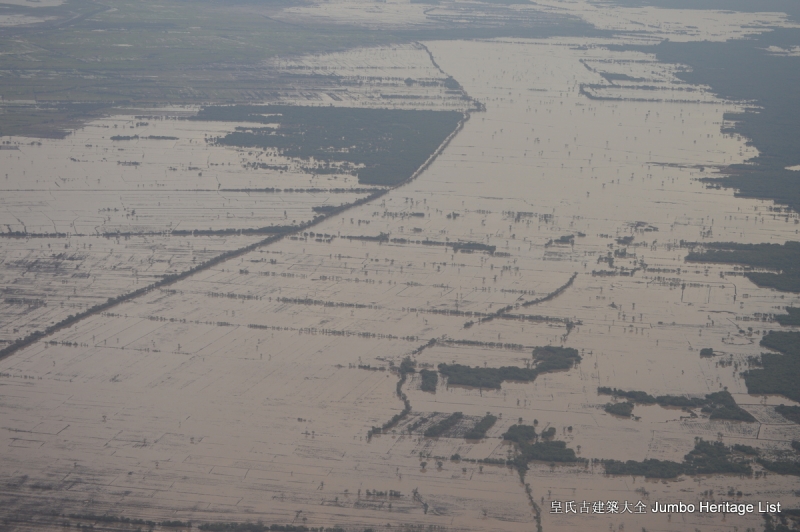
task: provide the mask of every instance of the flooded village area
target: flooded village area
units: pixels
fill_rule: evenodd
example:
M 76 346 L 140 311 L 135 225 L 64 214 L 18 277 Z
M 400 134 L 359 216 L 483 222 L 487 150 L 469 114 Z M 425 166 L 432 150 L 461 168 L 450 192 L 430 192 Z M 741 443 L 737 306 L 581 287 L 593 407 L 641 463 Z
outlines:
M 796 333 L 798 324 L 782 317 L 800 304 L 798 291 L 774 289 L 751 276 L 777 269 L 697 258 L 714 243 L 781 244 L 800 240 L 798 212 L 772 200 L 749 198 L 708 181 L 759 155 L 727 118 L 751 106 L 679 77 L 687 66 L 663 61 L 641 47 L 661 39 L 720 42 L 795 24 L 777 13 L 708 12 L 547 0 L 529 9 L 545 16 L 564 11 L 610 33 L 585 36 L 436 39 L 274 59 L 262 66 L 292 81 L 259 105 L 126 107 L 78 126 L 64 138 L 0 136 L 0 348 L 8 349 L 0 364 L 0 515 L 7 530 L 57 530 L 78 525 L 99 530 L 171 529 L 244 530 L 242 522 L 362 530 L 728 531 L 763 530 L 778 514 L 613 513 L 609 503 L 781 502 L 784 509 L 800 508 L 796 443 L 800 438 L 800 396 L 753 391 L 764 351 L 793 356 L 776 334 Z M 359 24 L 390 28 L 444 18 L 509 16 L 519 5 L 474 10 L 472 3 L 411 4 L 334 1 L 284 8 L 276 18 L 301 23 L 359 12 Z M 593 507 L 585 513 L 560 513 L 570 500 Z M 339 124 L 348 124 L 347 147 L 334 147 Z

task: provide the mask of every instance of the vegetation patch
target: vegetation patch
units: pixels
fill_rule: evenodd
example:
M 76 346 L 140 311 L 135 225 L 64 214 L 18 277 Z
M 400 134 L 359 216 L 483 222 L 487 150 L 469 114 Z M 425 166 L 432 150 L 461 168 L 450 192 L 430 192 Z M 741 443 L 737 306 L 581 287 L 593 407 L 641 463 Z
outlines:
M 553 371 L 570 369 L 576 364 L 580 362 L 581 357 L 576 349 L 554 346 L 540 346 L 533 349 L 533 357 L 537 364 L 535 368 L 541 373 Z
M 438 382 L 438 372 L 425 369 L 420 370 L 421 382 L 421 386 L 420 388 L 422 391 L 433 392 L 435 393 Z
M 780 315 L 776 315 L 775 318 L 781 326 L 796 326 L 800 325 L 800 308 L 788 307 L 785 309 L 787 312 L 787 314 Z
M 448 385 L 459 385 L 500 390 L 502 381 L 509 381 L 532 382 L 539 374 L 553 371 L 570 369 L 582 359 L 576 349 L 551 346 L 536 347 L 533 351 L 534 367 L 522 368 L 514 366 L 506 366 L 498 368 L 474 367 L 458 364 L 451 364 L 441 363 L 438 367 L 440 373 L 447 377 Z
M 30 100 L 33 104 L 8 106 L 13 112 L 0 114 L 0 130 L 3 135 L 26 133 L 50 136 L 60 131 L 65 135 L 70 127 L 78 127 L 81 121 L 115 105 L 204 104 L 208 102 L 265 101 L 296 76 L 276 76 L 275 71 L 261 66 L 264 60 L 277 56 L 288 57 L 307 53 L 327 53 L 351 48 L 400 42 L 414 42 L 417 37 L 401 38 L 386 32 L 327 24 L 305 25 L 289 24 L 262 15 L 258 9 L 271 8 L 285 1 L 254 4 L 252 1 L 224 2 L 217 0 L 188 3 L 175 0 L 160 2 L 157 10 L 147 3 L 118 1 L 112 10 L 91 1 L 72 0 L 57 6 L 27 3 L 35 7 L 35 13 L 48 21 L 27 27 L 4 27 L 0 35 L 0 71 L 13 71 L 21 75 L 3 80 L 3 102 Z M 311 86 L 339 86 L 339 79 L 333 76 L 317 76 Z M 34 7 L 12 7 L 15 11 L 30 12 Z M 3 4 L 4 16 L 10 6 Z
M 566 442 L 560 441 L 542 441 L 531 444 L 525 443 L 518 444 L 519 453 L 512 462 L 515 467 L 521 472 L 527 471 L 527 464 L 531 461 L 540 461 L 554 463 L 572 463 L 586 460 L 577 457 L 574 450 L 566 446 Z
M 800 382 L 800 332 L 771 331 L 761 339 L 760 345 L 778 351 L 783 354 L 771 353 L 761 353 L 761 368 L 749 370 L 743 373 L 748 392 L 752 394 L 781 394 L 795 401 L 800 401 L 800 386 L 796 383 Z
M 519 450 L 528 462 L 533 460 L 555 462 L 576 462 L 578 459 L 573 449 L 566 447 L 566 442 L 560 441 L 545 441 L 532 444 L 522 443 Z
M 505 440 L 514 442 L 518 444 L 527 443 L 536 439 L 537 435 L 535 431 L 535 427 L 528 425 L 512 425 L 507 432 L 503 434 L 503 439 Z
M 774 515 L 767 513 L 762 514 L 764 521 L 764 532 L 790 532 L 793 530 L 797 530 L 800 525 L 800 510 L 796 509 L 786 509 L 788 510 L 783 510 L 779 513 Z
M 474 242 L 454 242 L 449 244 L 453 249 L 453 250 L 457 252 L 461 251 L 466 252 L 482 251 L 494 254 L 497 246 Z
M 607 460 L 603 461 L 603 465 L 607 474 L 616 475 L 644 476 L 646 478 L 661 478 L 663 479 L 676 478 L 685 472 L 682 464 L 671 461 L 665 461 L 654 459 L 648 459 L 640 462 L 638 461 L 629 460 L 625 462 L 614 460 Z
M 788 420 L 800 424 L 800 406 L 787 406 L 782 404 L 775 407 L 775 411 L 781 415 Z
M 760 454 L 759 450 L 751 446 L 740 444 L 735 444 L 732 446 L 732 450 L 742 453 L 747 455 L 756 456 Z
M 412 423 L 407 426 L 406 429 L 409 433 L 412 433 L 420 427 L 429 421 L 429 417 L 422 416 Z M 435 412 L 431 415 L 435 416 L 437 413 Z
M 401 375 L 405 375 L 409 373 L 414 373 L 416 372 L 415 368 L 416 364 L 412 360 L 411 358 L 407 356 L 402 361 L 399 367 L 399 371 Z
M 498 418 L 492 414 L 487 414 L 472 428 L 463 436 L 467 439 L 471 439 L 475 440 L 484 438 L 487 432 L 496 422 Z
M 723 391 L 708 394 L 703 398 L 691 398 L 684 396 L 677 396 L 667 395 L 655 397 L 642 391 L 625 391 L 608 387 L 598 387 L 598 394 L 627 398 L 631 403 L 646 404 L 658 404 L 663 407 L 669 407 L 694 408 L 701 407 L 703 412 L 709 414 L 711 419 L 720 419 L 753 422 L 755 418 L 737 405 L 729 392 Z
M 721 442 L 709 442 L 702 439 L 698 439 L 695 444 L 695 448 L 683 458 L 688 474 L 715 474 L 722 473 L 751 474 L 752 472 L 750 465 L 740 460 L 733 459 L 731 448 L 727 447 Z
M 526 307 L 546 302 L 556 298 L 569 288 L 574 282 L 574 281 L 579 273 L 575 272 L 566 283 L 558 288 L 554 291 L 542 297 L 522 303 L 522 307 Z
M 277 150 L 282 155 L 314 163 L 313 171 L 319 173 L 341 173 L 357 175 L 360 183 L 378 185 L 397 185 L 413 175 L 457 127 L 463 116 L 461 112 L 347 108 L 342 107 L 262 106 L 235 105 L 205 107 L 192 119 L 206 121 L 242 122 L 269 125 L 268 127 L 237 127 L 236 131 L 211 140 L 220 145 Z
M 588 460 L 577 457 L 574 450 L 567 447 L 566 442 L 550 440 L 555 434 L 555 428 L 551 427 L 542 433 L 542 441 L 535 441 L 537 436 L 533 426 L 520 424 L 511 426 L 503 436 L 504 440 L 513 442 L 518 453 L 514 458 L 506 461 L 493 459 L 480 460 L 484 463 L 503 463 L 516 468 L 523 483 L 525 474 L 528 469 L 528 463 L 532 461 L 542 461 L 552 463 L 567 463 L 584 462 Z
M 603 395 L 611 395 L 615 397 L 619 397 L 626 398 L 635 403 L 642 404 L 656 404 L 656 398 L 642 391 L 625 391 L 614 388 L 606 387 L 598 387 L 598 394 Z
M 574 244 L 575 236 L 571 234 L 569 235 L 564 235 L 559 237 L 555 239 L 550 239 L 545 245 L 545 247 L 549 247 L 553 245 L 570 245 Z
M 607 474 L 641 476 L 648 478 L 675 478 L 683 474 L 689 475 L 730 473 L 752 475 L 752 467 L 743 459 L 735 456 L 730 448 L 719 442 L 710 442 L 697 438 L 695 442 L 695 448 L 686 455 L 682 463 L 652 459 L 645 460 L 640 462 L 631 460 L 625 462 L 614 460 L 606 460 L 602 461 L 604 467 Z
M 604 406 L 604 410 L 609 413 L 615 415 L 623 417 L 630 417 L 633 411 L 634 403 L 630 402 L 621 402 L 619 403 L 608 403 Z
M 781 474 L 789 475 L 800 476 L 800 462 L 796 461 L 785 460 L 771 461 L 763 459 L 759 459 L 758 462 L 761 466 L 770 471 Z
M 748 422 L 752 422 L 756 421 L 753 416 L 738 406 L 729 392 L 725 391 L 721 391 L 706 395 L 707 404 L 703 407 L 702 411 L 709 413 L 711 419 L 716 419 L 735 420 Z
M 516 305 L 507 305 L 490 314 L 481 314 L 478 323 L 484 323 L 492 321 L 496 318 L 519 319 L 532 319 L 532 321 L 541 321 L 541 318 L 545 318 L 545 321 L 558 321 L 566 324 L 568 333 L 577 324 L 571 320 L 562 318 L 554 320 L 550 318 L 535 316 L 530 316 L 518 315 L 512 316 L 507 314 L 514 309 Z M 521 303 L 523 308 L 545 302 L 553 299 L 557 297 L 571 286 L 578 274 L 574 273 L 566 283 L 554 291 L 543 297 Z M 470 328 L 476 323 L 471 320 L 464 324 L 464 328 Z M 480 316 L 476 313 L 471 313 L 472 316 Z M 556 349 L 564 349 L 562 348 L 553 348 Z
M 144 525 L 152 528 L 158 524 L 154 521 L 135 518 L 129 518 L 122 516 L 117 516 L 104 514 L 102 515 L 86 513 L 88 514 L 69 514 L 68 517 L 77 520 L 83 520 L 104 523 L 118 523 L 136 525 Z M 191 527 L 190 523 L 187 524 Z
M 777 244 L 744 244 L 729 242 L 720 242 L 716 243 L 705 243 L 700 250 L 690 252 L 685 259 L 689 262 L 735 264 L 753 268 L 771 270 L 771 272 L 755 271 L 749 271 L 744 274 L 755 284 L 762 287 L 772 288 L 780 291 L 800 293 L 800 242 L 787 242 L 783 245 Z
M 551 426 L 543 431 L 542 430 L 541 437 L 544 440 L 551 440 L 555 437 L 556 431 L 555 427 Z
M 443 420 L 433 425 L 424 431 L 424 437 L 439 437 L 452 428 L 463 418 L 463 414 L 460 412 L 455 412 Z
M 459 364 L 451 364 L 441 363 L 438 367 L 440 373 L 447 377 L 448 385 L 459 385 L 490 389 L 500 389 L 503 381 L 509 380 L 527 382 L 533 381 L 539 373 L 534 369 L 507 366 L 499 368 L 489 368 L 471 367 Z
M 714 43 L 710 42 L 679 43 L 663 41 L 657 46 L 639 48 L 647 53 L 654 53 L 661 63 L 686 65 L 690 67 L 675 75 L 692 85 L 710 86 L 719 97 L 727 100 L 754 102 L 751 106 L 739 113 L 725 113 L 723 133 L 742 135 L 758 152 L 757 156 L 741 164 L 731 165 L 723 171 L 726 177 L 705 179 L 712 186 L 726 186 L 738 189 L 738 195 L 772 200 L 787 205 L 796 211 L 800 209 L 800 189 L 796 173 L 785 167 L 798 164 L 797 155 L 800 151 L 800 138 L 796 131 L 800 118 L 800 99 L 797 92 L 785 89 L 800 84 L 800 57 L 779 55 L 770 52 L 771 47 L 788 48 L 797 44 L 798 34 L 797 29 L 778 29 L 745 39 Z M 779 10 L 797 15 L 797 3 L 783 1 Z M 732 2 L 725 2 L 726 9 L 732 9 Z
M 120 135 L 115 135 L 110 137 L 110 140 L 115 141 L 122 141 L 139 140 L 139 139 L 146 140 L 179 140 L 179 137 L 169 136 L 143 136 L 141 137 L 137 135 L 128 136 Z
M 399 413 L 394 415 L 391 419 L 379 427 L 373 427 L 368 431 L 367 436 L 368 442 L 376 434 L 380 434 L 389 431 L 395 427 L 406 417 L 411 413 L 411 404 L 406 394 L 402 391 L 402 387 L 406 382 L 408 374 L 415 373 L 415 363 L 408 356 L 403 359 L 398 369 L 400 377 L 396 386 L 396 395 L 402 400 L 404 407 Z

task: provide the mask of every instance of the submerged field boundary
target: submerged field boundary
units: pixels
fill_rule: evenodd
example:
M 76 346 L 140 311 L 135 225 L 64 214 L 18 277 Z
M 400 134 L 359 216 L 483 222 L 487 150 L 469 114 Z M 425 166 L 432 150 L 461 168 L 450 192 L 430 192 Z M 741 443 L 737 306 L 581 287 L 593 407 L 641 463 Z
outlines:
M 169 275 L 145 287 L 109 299 L 105 302 L 97 304 L 82 312 L 72 315 L 42 330 L 35 331 L 22 338 L 16 340 L 0 350 L 0 361 L 35 343 L 92 316 L 97 315 L 121 304 L 149 293 L 154 290 L 171 285 L 226 261 L 238 257 L 262 247 L 269 245 L 313 227 L 343 212 L 378 199 L 393 190 L 410 183 L 422 174 L 438 157 L 462 129 L 471 115 L 469 110 L 464 112 L 456 127 L 413 174 L 400 183 L 380 189 L 363 198 L 316 216 L 310 221 L 288 228 L 284 232 L 268 237 L 246 246 L 223 253 L 183 272 Z M 483 105 L 469 97 L 476 104 L 477 109 L 482 110 Z
M 466 329 L 471 327 L 476 324 L 480 324 L 489 322 L 497 318 L 502 319 L 517 319 L 523 321 L 560 322 L 566 324 L 568 333 L 576 325 L 580 322 L 574 322 L 567 318 L 556 318 L 541 316 L 536 316 L 513 314 L 508 313 L 515 309 L 515 305 L 509 305 L 499 309 L 493 313 L 480 316 L 477 322 L 473 321 L 466 322 L 462 327 Z M 559 287 L 554 291 L 542 297 L 527 301 L 517 305 L 524 308 L 546 302 L 556 298 L 569 288 L 573 283 L 578 275 L 576 271 L 565 284 Z M 477 316 L 479 314 L 472 314 Z

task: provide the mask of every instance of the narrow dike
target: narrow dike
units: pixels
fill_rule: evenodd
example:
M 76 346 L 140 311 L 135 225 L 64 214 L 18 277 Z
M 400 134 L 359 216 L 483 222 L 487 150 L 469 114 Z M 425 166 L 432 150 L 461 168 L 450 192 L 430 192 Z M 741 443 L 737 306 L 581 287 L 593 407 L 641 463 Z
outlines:
M 402 387 L 405 383 L 407 379 L 407 375 L 414 372 L 413 367 L 410 366 L 410 359 L 408 359 L 408 367 L 404 367 L 405 361 L 401 365 L 399 370 L 400 378 L 397 383 L 396 390 L 397 396 L 403 401 L 404 407 L 402 411 L 394 416 L 380 427 L 372 427 L 367 434 L 367 442 L 371 441 L 372 436 L 376 434 L 382 434 L 394 428 L 411 413 L 411 404 L 406 394 L 402 391 Z
M 520 306 L 524 308 L 546 302 L 556 298 L 569 288 L 572 285 L 578 274 L 576 271 L 566 283 L 547 295 L 536 299 L 523 302 Z M 493 313 L 479 319 L 477 324 L 489 322 L 497 318 L 507 318 L 508 313 L 516 307 L 513 305 L 509 305 L 498 310 Z M 569 332 L 574 325 L 570 320 L 565 320 Z M 469 328 L 477 322 L 469 321 L 464 324 L 464 328 Z M 520 319 L 520 316 L 515 316 L 510 319 Z

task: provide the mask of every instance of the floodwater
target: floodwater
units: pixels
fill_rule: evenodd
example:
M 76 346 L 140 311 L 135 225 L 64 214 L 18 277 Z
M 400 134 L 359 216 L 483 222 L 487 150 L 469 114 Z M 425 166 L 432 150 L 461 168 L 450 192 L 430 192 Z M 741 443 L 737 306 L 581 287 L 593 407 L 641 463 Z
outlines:
M 205 136 L 219 136 L 234 130 L 238 124 L 178 120 L 195 110 L 161 109 L 160 114 L 119 116 L 94 121 L 62 140 L 13 138 L 0 152 L 2 162 L 0 218 L 3 234 L 0 278 L 6 299 L 0 305 L 0 339 L 13 340 L 104 301 L 149 284 L 165 275 L 184 271 L 223 252 L 238 249 L 261 240 L 268 235 L 227 234 L 222 231 L 300 224 L 315 217 L 314 207 L 347 204 L 367 195 L 353 175 L 315 175 L 297 161 L 260 151 L 228 149 L 207 144 Z M 208 231 L 206 235 L 180 237 L 172 231 Z M 286 170 L 252 170 L 254 164 L 265 164 Z M 25 234 L 24 239 L 8 234 Z M 289 187 L 293 193 L 279 193 Z
M 9 238 L 5 234 L 0 251 L 0 282 L 6 297 L 0 303 L 0 341 L 12 341 L 95 305 L 149 284 L 167 274 L 179 273 L 222 253 L 258 242 L 266 235 L 226 234 L 222 231 L 302 224 L 315 217 L 314 207 L 349 204 L 380 188 L 364 186 L 351 174 L 314 173 L 313 162 L 296 160 L 267 150 L 222 148 L 206 141 L 236 130 L 237 123 L 187 121 L 198 109 L 178 106 L 154 109 L 128 109 L 126 114 L 91 121 L 62 140 L 5 137 L 0 149 L 3 172 L 0 176 L 0 227 L 4 233 L 24 233 L 37 238 Z M 449 91 L 440 83 L 448 76 L 434 65 L 425 46 L 416 43 L 268 61 L 263 67 L 288 80 L 286 89 L 269 103 L 377 108 L 412 108 L 465 111 L 475 106 L 458 91 Z M 203 235 L 180 237 L 174 231 L 210 231 Z M 59 232 L 68 238 L 49 238 Z
M 487 110 L 475 113 L 431 166 L 416 179 L 379 199 L 323 221 L 312 231 L 336 237 L 283 239 L 89 318 L 0 362 L 1 482 L 19 486 L 3 494 L 8 514 L 53 511 L 194 521 L 254 521 L 352 527 L 440 526 L 455 530 L 532 530 L 535 513 L 517 473 L 509 468 L 448 459 L 506 458 L 512 449 L 499 437 L 518 420 L 556 428 L 556 436 L 586 459 L 681 459 L 699 438 L 760 447 L 769 457 L 786 450 L 800 430 L 766 407 L 791 400 L 749 396 L 741 376 L 774 314 L 800 297 L 758 288 L 730 266 L 685 264 L 680 241 L 782 242 L 798 239 L 797 215 L 773 211 L 769 202 L 736 198 L 731 191 L 710 189 L 697 180 L 756 155 L 745 139 L 719 133 L 724 113 L 740 108 L 696 86 L 674 98 L 676 65 L 663 65 L 643 53 L 609 51 L 584 39 L 500 40 L 425 43 L 444 72 L 458 80 Z M 750 478 L 718 475 L 659 481 L 607 476 L 592 464 L 573 466 L 532 465 L 526 477 L 546 530 L 596 529 L 731 530 L 761 526 L 760 515 L 550 515 L 551 501 L 697 502 L 704 496 L 726 501 L 731 487 L 743 502 L 777 501 L 796 507 L 796 479 L 769 473 Z M 412 356 L 418 364 L 525 365 L 535 345 L 562 345 L 578 349 L 584 358 L 576 368 L 490 391 L 440 385 L 435 394 L 420 391 L 417 375 L 404 385 L 413 413 L 390 433 L 367 438 L 367 431 L 402 410 L 390 369 L 433 337 L 440 342 Z M 598 386 L 643 390 L 651 394 L 706 394 L 727 388 L 757 423 L 717 421 L 655 406 L 636 406 L 631 420 L 605 414 Z M 430 439 L 406 429 L 422 417 L 459 411 L 475 419 L 489 411 L 501 417 L 484 440 Z M 499 319 L 465 328 L 465 312 L 485 313 L 541 297 L 564 285 L 576 271 L 575 282 L 556 299 L 510 312 L 551 319 Z M 193 142 L 182 141 L 185 161 L 244 161 L 241 151 L 205 147 L 197 130 Z M 422 240 L 478 242 L 496 246 L 497 253 L 454 253 L 451 247 L 423 245 Z M 624 73 L 664 87 L 663 91 L 644 90 L 633 83 L 607 83 L 600 73 Z M 199 198 L 195 209 L 222 212 L 231 198 L 221 197 L 209 208 Z M 403 241 L 377 242 L 346 239 L 382 233 Z M 120 157 L 152 156 L 139 145 L 126 145 Z M 594 97 L 625 96 L 626 100 L 589 99 L 580 88 L 602 86 Z M 400 491 L 400 497 L 374 497 L 365 491 Z M 699 358 L 703 347 L 712 347 L 719 357 Z M 263 202 L 263 216 L 268 220 L 277 206 Z M 136 184 L 136 170 L 126 171 L 124 181 Z M 608 253 L 628 274 L 610 268 Z M 554 242 L 564 235 L 575 235 L 572 244 Z M 166 220 L 153 215 L 150 225 L 162 227 Z M 228 178 L 250 183 L 245 172 Z M 567 331 L 565 318 L 579 325 Z

